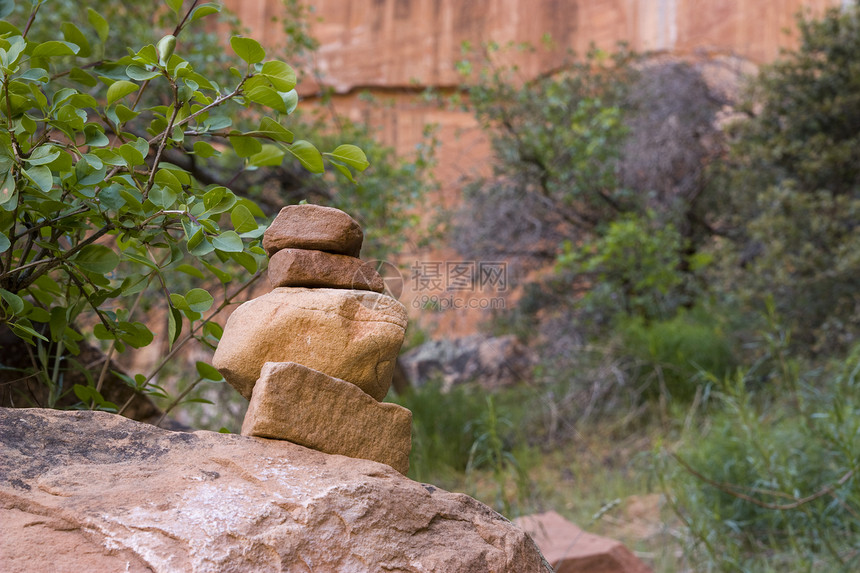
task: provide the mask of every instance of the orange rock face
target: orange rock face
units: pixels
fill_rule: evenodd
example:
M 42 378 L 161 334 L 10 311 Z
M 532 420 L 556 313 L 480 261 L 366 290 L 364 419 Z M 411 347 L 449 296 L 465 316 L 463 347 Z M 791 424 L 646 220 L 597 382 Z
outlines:
M 553 68 L 567 47 L 582 53 L 592 44 L 608 49 L 623 40 L 636 50 L 663 50 L 686 52 L 702 48 L 736 54 L 760 63 L 776 58 L 780 48 L 796 45 L 796 35 L 786 35 L 783 30 L 792 28 L 795 14 L 805 9 L 816 15 L 829 7 L 841 5 L 841 0 L 638 0 L 434 0 L 316 0 L 312 3 L 315 17 L 311 32 L 321 43 L 317 61 L 327 81 L 341 93 L 358 87 L 451 86 L 460 83 L 454 64 L 462 58 L 461 46 L 464 41 L 475 45 L 492 40 L 502 45 L 512 41 L 540 45 L 542 37 L 547 33 L 562 50 L 549 56 L 540 52 L 523 54 L 520 64 L 526 78 Z M 227 0 L 223 3 L 238 15 L 256 38 L 269 45 L 277 45 L 281 33 L 271 19 L 278 14 L 281 0 Z

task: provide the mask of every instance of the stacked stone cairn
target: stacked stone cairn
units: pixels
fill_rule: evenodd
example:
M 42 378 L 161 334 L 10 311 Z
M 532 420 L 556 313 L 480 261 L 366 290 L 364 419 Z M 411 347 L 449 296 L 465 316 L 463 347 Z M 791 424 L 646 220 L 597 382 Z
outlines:
M 250 403 L 242 428 L 242 435 L 285 440 L 327 453 L 380 461 L 406 474 L 411 443 L 411 411 L 395 404 L 381 402 L 388 392 L 408 320 L 404 305 L 384 293 L 384 282 L 372 265 L 358 258 L 364 235 L 357 222 L 341 210 L 309 204 L 284 207 L 263 236 L 263 246 L 270 258 L 268 274 L 274 290 L 239 306 L 229 317 L 212 363 Z

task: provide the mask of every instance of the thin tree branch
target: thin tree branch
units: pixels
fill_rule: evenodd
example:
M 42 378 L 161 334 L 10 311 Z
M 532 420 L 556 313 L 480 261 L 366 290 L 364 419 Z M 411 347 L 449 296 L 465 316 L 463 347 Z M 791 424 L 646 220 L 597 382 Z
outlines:
M 698 479 L 732 496 L 754 504 L 767 509 L 782 511 L 792 510 L 825 496 L 833 493 L 835 489 L 843 485 L 855 475 L 856 468 L 850 470 L 846 473 L 835 483 L 824 486 L 816 492 L 808 496 L 800 498 L 776 491 L 754 490 L 758 493 L 775 497 L 781 497 L 795 500 L 791 503 L 783 504 L 775 504 L 761 501 L 740 491 L 741 487 L 736 485 L 713 480 L 698 472 L 679 456 L 673 452 L 672 457 L 689 473 Z

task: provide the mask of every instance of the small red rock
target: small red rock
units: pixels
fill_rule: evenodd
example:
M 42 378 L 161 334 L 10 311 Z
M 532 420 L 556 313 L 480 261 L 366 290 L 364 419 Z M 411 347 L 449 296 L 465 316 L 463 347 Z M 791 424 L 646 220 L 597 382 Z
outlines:
M 271 258 L 268 269 L 268 278 L 273 288 L 284 287 L 333 288 L 366 290 L 382 293 L 385 286 L 382 278 L 371 264 L 354 257 L 315 250 L 288 248 L 277 251 Z
M 308 204 L 290 205 L 283 208 L 264 234 L 263 247 L 270 257 L 280 250 L 287 248 L 294 248 L 324 251 L 358 258 L 363 240 L 363 233 L 359 224 L 345 212 L 334 208 Z

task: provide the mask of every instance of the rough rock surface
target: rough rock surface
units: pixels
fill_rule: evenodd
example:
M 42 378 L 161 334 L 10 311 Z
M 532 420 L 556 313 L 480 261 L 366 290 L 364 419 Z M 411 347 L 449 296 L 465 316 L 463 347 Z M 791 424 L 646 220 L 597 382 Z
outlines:
M 535 540 L 542 552 L 555 569 L 556 573 L 648 573 L 652 571 L 620 542 L 607 538 L 587 533 L 555 512 L 550 512 L 517 518 L 514 522 L 526 531 Z
M 534 358 L 529 350 L 512 335 L 489 337 L 482 335 L 474 335 L 455 339 L 448 339 L 429 341 L 403 354 L 399 360 L 411 384 L 418 387 L 435 380 L 441 381 L 443 389 L 447 390 L 456 385 L 468 382 L 476 382 L 488 390 L 508 386 L 531 379 L 531 370 L 534 364 Z
M 0 568 L 4 573 L 153 571 L 169 573 L 353 571 L 381 571 L 532 572 L 549 571 L 535 545 L 525 533 L 487 507 L 463 494 L 454 494 L 411 481 L 383 464 L 321 453 L 287 442 L 205 432 L 173 433 L 107 413 L 0 408 Z
M 318 250 L 355 257 L 359 256 L 363 240 L 363 233 L 358 223 L 346 213 L 338 209 L 316 205 L 305 204 L 285 206 L 279 213 L 265 233 L 263 239 L 263 246 L 270 257 L 279 250 L 286 248 Z
M 213 358 L 213 364 L 242 395 L 250 400 L 253 387 L 265 362 L 295 362 L 334 377 L 353 383 L 380 402 L 385 397 L 391 383 L 395 361 L 405 334 L 407 315 L 403 305 L 391 297 L 374 292 L 348 289 L 316 289 L 281 287 L 239 306 L 228 319 L 223 335 Z
M 366 290 L 382 293 L 385 287 L 383 280 L 372 264 L 353 257 L 315 250 L 286 248 L 278 251 L 271 256 L 268 268 L 268 278 L 273 288 L 282 287 L 337 288 Z
M 327 453 L 371 460 L 387 464 L 404 474 L 408 471 L 411 445 L 411 411 L 396 404 L 378 402 L 354 385 L 292 362 L 265 363 L 255 387 L 242 428 L 243 435 L 286 440 Z

